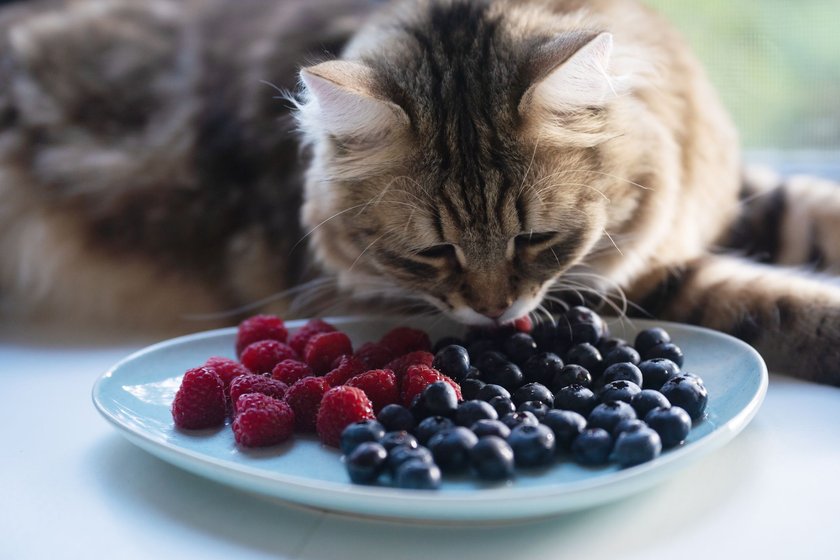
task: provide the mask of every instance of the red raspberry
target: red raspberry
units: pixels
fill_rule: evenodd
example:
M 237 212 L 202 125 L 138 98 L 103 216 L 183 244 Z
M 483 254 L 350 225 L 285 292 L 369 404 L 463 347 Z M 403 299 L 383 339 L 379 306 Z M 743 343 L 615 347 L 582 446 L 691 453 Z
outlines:
M 282 400 L 289 388 L 286 384 L 274 379 L 260 375 L 250 374 L 235 378 L 231 383 L 229 392 L 231 402 L 234 403 L 234 413 L 237 412 L 236 405 L 240 396 L 249 393 L 261 393 L 279 400 Z
M 296 360 L 287 359 L 278 363 L 272 370 L 272 378 L 276 379 L 285 383 L 291 385 L 300 379 L 306 377 L 313 376 L 314 374 L 311 368 L 306 364 Z
M 320 319 L 311 319 L 298 331 L 290 339 L 289 344 L 299 355 L 303 355 L 305 350 L 306 344 L 310 338 L 317 334 L 336 331 L 336 328 L 330 324 Z
M 221 426 L 226 416 L 224 384 L 218 374 L 212 368 L 201 367 L 188 370 L 184 375 L 180 386 L 174 398 L 172 409 L 173 420 L 176 426 L 183 429 L 202 429 Z
M 237 444 L 247 447 L 264 447 L 278 444 L 289 439 L 293 434 L 295 422 L 294 412 L 287 403 L 262 394 L 244 394 L 236 402 L 236 407 L 239 411 L 233 422 L 232 427 Z
M 533 325 L 532 321 L 528 315 L 519 318 L 514 321 L 513 325 L 517 332 L 529 333 L 533 330 Z
M 367 369 L 376 369 L 384 366 L 396 357 L 390 348 L 381 343 L 373 342 L 367 342 L 357 349 L 354 355 L 364 363 Z
M 391 369 L 396 375 L 398 384 L 401 384 L 403 378 L 404 378 L 408 368 L 413 365 L 423 365 L 431 367 L 435 356 L 432 353 L 424 351 L 419 351 L 406 354 L 386 364 L 384 369 Z
M 348 336 L 340 331 L 315 334 L 307 343 L 304 353 L 304 360 L 313 370 L 318 375 L 322 375 L 326 373 L 330 370 L 333 363 L 339 356 L 353 353 L 352 344 Z
M 362 389 L 371 401 L 373 405 L 374 413 L 378 414 L 383 407 L 389 404 L 397 403 L 400 397 L 395 375 L 392 370 L 382 369 L 368 371 L 360 374 L 347 381 L 346 386 L 356 387 Z
M 342 431 L 351 423 L 374 418 L 371 402 L 361 389 L 344 385 L 330 389 L 324 396 L 318 411 L 316 423 L 316 430 L 321 443 L 338 448 Z
M 321 377 L 305 377 L 294 383 L 289 389 L 284 400 L 291 406 L 295 414 L 295 429 L 300 432 L 314 432 L 316 427 L 316 417 L 323 396 L 330 388 L 326 380 Z
M 339 357 L 333 365 L 333 369 L 324 376 L 331 387 L 333 387 L 345 384 L 348 380 L 357 375 L 364 372 L 368 369 L 361 360 L 354 356 L 349 355 L 345 355 Z
M 299 356 L 291 347 L 281 342 L 273 340 L 265 340 L 251 343 L 243 350 L 240 358 L 243 365 L 256 374 L 271 373 L 276 364 L 286 359 L 291 359 L 298 360 Z
M 232 359 L 218 356 L 214 356 L 207 359 L 203 367 L 211 367 L 219 376 L 222 380 L 227 391 L 231 382 L 234 378 L 243 375 L 251 374 L 251 371 L 240 363 Z
M 415 396 L 421 393 L 425 387 L 434 382 L 440 381 L 444 381 L 454 388 L 458 401 L 462 400 L 462 396 L 459 385 L 453 380 L 433 368 L 422 365 L 415 365 L 409 367 L 403 380 L 401 392 L 402 403 L 406 406 L 410 406 Z
M 432 347 L 431 341 L 427 333 L 421 330 L 405 327 L 398 327 L 393 329 L 384 335 L 380 342 L 391 349 L 395 356 L 401 356 L 410 352 L 417 351 L 431 351 Z
M 236 340 L 236 350 L 237 356 L 240 356 L 246 347 L 251 344 L 263 340 L 274 340 L 285 343 L 287 339 L 288 333 L 283 321 L 278 317 L 271 315 L 256 315 L 242 321 L 238 328 Z

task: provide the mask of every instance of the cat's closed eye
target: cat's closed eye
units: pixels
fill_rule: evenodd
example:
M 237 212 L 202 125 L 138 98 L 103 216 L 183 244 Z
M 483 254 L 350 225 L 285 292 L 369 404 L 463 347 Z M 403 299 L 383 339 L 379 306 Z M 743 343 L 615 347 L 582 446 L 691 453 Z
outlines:
M 456 250 L 454 245 L 450 243 L 441 243 L 416 251 L 414 255 L 423 259 L 436 260 L 440 260 L 446 258 L 452 258 L 456 257 Z

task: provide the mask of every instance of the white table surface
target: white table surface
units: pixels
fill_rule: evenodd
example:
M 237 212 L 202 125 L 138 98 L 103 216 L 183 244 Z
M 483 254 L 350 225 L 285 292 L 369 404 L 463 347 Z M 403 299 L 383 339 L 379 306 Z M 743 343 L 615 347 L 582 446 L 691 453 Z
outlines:
M 3 447 L 0 469 L 0 559 L 254 559 L 258 558 L 351 559 L 546 558 L 619 559 L 840 558 L 840 390 L 772 375 L 765 403 L 752 423 L 734 441 L 650 491 L 610 505 L 550 519 L 488 526 L 440 526 L 370 521 L 286 505 L 211 482 L 160 461 L 124 440 L 96 411 L 89 396 L 95 379 L 116 361 L 154 340 L 14 327 L 0 326 L 0 385 L 4 403 L 0 410 Z

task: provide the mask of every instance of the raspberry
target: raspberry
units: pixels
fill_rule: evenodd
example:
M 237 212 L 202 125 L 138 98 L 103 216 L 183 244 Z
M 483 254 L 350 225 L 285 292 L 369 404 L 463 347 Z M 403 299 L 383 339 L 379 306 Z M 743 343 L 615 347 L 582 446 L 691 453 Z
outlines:
M 264 447 L 278 444 L 289 439 L 293 434 L 295 422 L 295 417 L 292 408 L 286 403 L 263 394 L 244 394 L 236 402 L 236 407 L 239 411 L 233 422 L 232 427 L 237 444 L 247 447 Z
M 304 353 L 304 360 L 313 370 L 318 375 L 323 375 L 329 371 L 333 363 L 339 356 L 353 353 L 352 344 L 348 336 L 341 332 L 336 331 L 334 332 L 322 333 L 314 335 L 307 343 Z
M 231 383 L 229 391 L 231 403 L 234 403 L 234 412 L 237 412 L 236 405 L 240 396 L 247 393 L 261 393 L 279 400 L 282 400 L 289 388 L 286 384 L 277 380 L 261 375 L 250 374 L 235 378 Z
M 311 368 L 306 364 L 297 360 L 285 359 L 277 364 L 273 369 L 271 374 L 272 378 L 276 379 L 285 383 L 291 385 L 300 379 L 306 377 L 313 376 L 314 374 Z
M 251 371 L 240 363 L 234 360 L 224 357 L 214 356 L 207 359 L 203 367 L 213 368 L 222 380 L 227 391 L 231 382 L 234 378 L 243 375 L 251 374 Z
M 240 356 L 246 347 L 251 344 L 263 340 L 274 340 L 285 343 L 287 339 L 288 333 L 283 321 L 278 317 L 270 315 L 256 315 L 242 321 L 238 328 L 236 340 L 236 350 L 237 356 Z
M 399 399 L 399 392 L 393 371 L 384 369 L 377 369 L 368 371 L 360 374 L 347 381 L 346 385 L 362 389 L 371 401 L 373 405 L 374 413 L 378 414 L 385 405 L 397 403 Z
M 396 375 L 398 384 L 400 384 L 406 373 L 408 368 L 413 365 L 423 365 L 431 367 L 435 357 L 432 353 L 424 351 L 417 351 L 406 354 L 395 359 L 385 365 L 384 369 L 391 369 Z
M 300 432 L 314 432 L 316 427 L 316 417 L 323 396 L 330 388 L 326 380 L 321 377 L 305 377 L 294 383 L 286 393 L 285 400 L 291 407 L 295 414 L 295 429 Z
M 381 368 L 396 357 L 390 348 L 381 343 L 371 342 L 367 342 L 357 349 L 354 355 L 364 363 L 367 369 L 374 369 Z
M 299 356 L 291 347 L 281 342 L 273 340 L 263 340 L 248 345 L 242 352 L 240 358 L 243 365 L 256 374 L 270 373 L 277 364 L 286 359 L 291 359 L 298 360 Z
M 316 422 L 316 429 L 318 436 L 322 443 L 334 447 L 339 447 L 341 432 L 350 424 L 363 420 L 374 418 L 371 401 L 360 388 L 346 386 L 339 386 L 331 389 L 325 394 L 318 410 Z
M 184 375 L 180 386 L 175 396 L 172 406 L 173 419 L 176 426 L 183 429 L 203 429 L 223 425 L 226 414 L 224 384 L 218 374 L 212 368 L 200 367 L 188 370 Z
M 311 319 L 290 339 L 289 344 L 298 354 L 303 355 L 305 350 L 306 345 L 310 338 L 317 334 L 337 331 L 336 328 L 330 324 L 320 319 Z
M 529 316 L 526 315 L 517 319 L 512 323 L 517 332 L 530 333 L 533 328 L 533 324 Z
M 414 365 L 409 367 L 403 380 L 401 388 L 401 395 L 402 401 L 405 406 L 410 406 L 415 396 L 420 395 L 425 387 L 437 381 L 446 381 L 455 391 L 458 401 L 462 401 L 462 396 L 459 385 L 451 379 L 447 377 L 431 367 L 423 365 Z
M 339 356 L 334 365 L 333 369 L 324 376 L 330 386 L 334 387 L 345 384 L 348 380 L 357 375 L 364 372 L 368 369 L 360 359 L 354 356 L 349 355 Z
M 431 341 L 427 333 L 420 330 L 407 327 L 397 327 L 385 334 L 380 341 L 380 343 L 390 348 L 393 352 L 395 356 L 401 356 L 408 353 L 416 351 L 431 351 L 432 347 Z

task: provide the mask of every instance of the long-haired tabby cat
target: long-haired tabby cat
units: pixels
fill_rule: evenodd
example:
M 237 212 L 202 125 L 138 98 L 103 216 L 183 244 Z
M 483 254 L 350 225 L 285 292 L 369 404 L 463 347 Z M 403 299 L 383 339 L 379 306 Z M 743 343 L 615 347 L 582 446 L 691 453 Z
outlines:
M 383 3 L 340 0 L 137 0 L 19 2 L 0 11 L 0 299 L 5 317 L 81 318 L 116 325 L 207 327 L 184 319 L 193 314 L 236 309 L 279 293 L 265 308 L 290 315 L 311 312 L 303 303 L 323 302 L 325 286 L 338 286 L 340 299 L 426 303 L 468 324 L 488 325 L 534 312 L 558 290 L 625 294 L 635 310 L 665 319 L 692 322 L 732 333 L 754 344 L 775 367 L 809 379 L 840 385 L 840 284 L 827 273 L 840 267 L 840 189 L 815 181 L 742 181 L 736 133 L 697 62 L 665 21 L 631 0 L 430 0 Z

